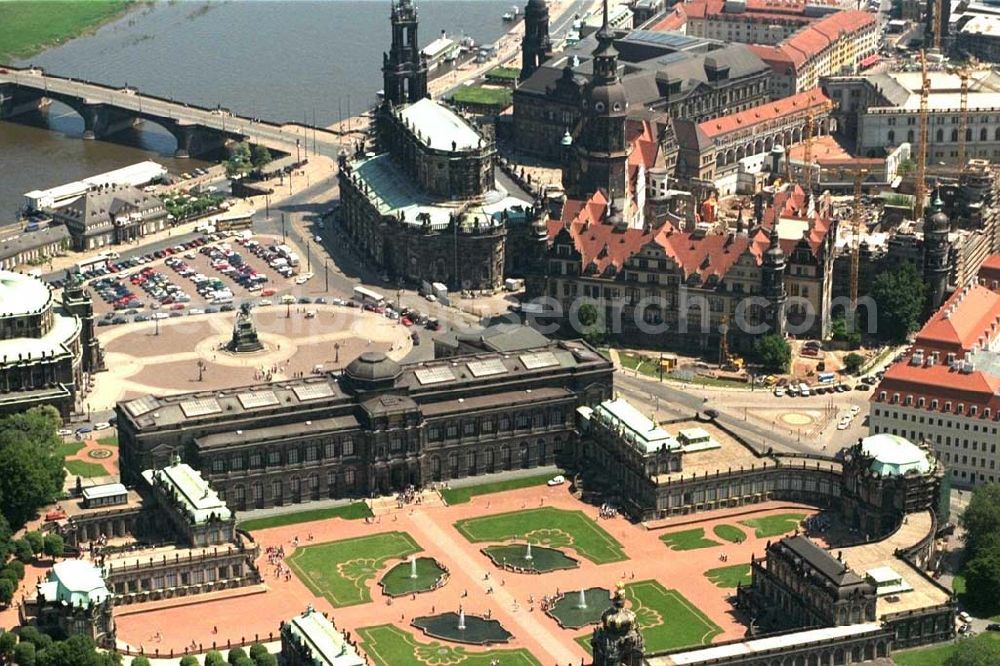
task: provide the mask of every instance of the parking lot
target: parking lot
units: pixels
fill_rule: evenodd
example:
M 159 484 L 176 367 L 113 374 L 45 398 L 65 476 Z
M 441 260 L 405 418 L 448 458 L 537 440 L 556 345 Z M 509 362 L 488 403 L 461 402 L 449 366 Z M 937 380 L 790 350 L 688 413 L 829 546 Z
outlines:
M 240 236 L 222 237 L 213 235 L 196 239 L 129 260 L 113 261 L 88 273 L 99 326 L 106 326 L 233 310 L 242 302 L 249 299 L 256 304 L 267 305 L 277 301 L 311 302 L 311 298 L 290 295 L 294 287 L 296 292 L 314 276 L 298 274 L 298 259 L 292 249 L 266 237 L 252 238 Z M 274 250 L 281 247 L 284 255 Z

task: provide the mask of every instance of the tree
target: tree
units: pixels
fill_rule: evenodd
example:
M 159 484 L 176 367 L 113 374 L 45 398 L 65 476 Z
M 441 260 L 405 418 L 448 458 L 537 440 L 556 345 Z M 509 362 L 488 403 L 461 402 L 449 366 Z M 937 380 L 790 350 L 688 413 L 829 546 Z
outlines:
M 5 470 L 0 476 L 0 508 L 10 527 L 19 528 L 36 513 L 38 508 L 53 501 L 61 490 L 65 474 L 62 458 L 56 454 L 56 447 L 61 441 L 57 433 L 62 421 L 54 408 L 36 408 L 0 419 L 0 469 Z
M 27 625 L 20 628 L 18 632 L 20 640 L 30 642 L 35 645 L 38 650 L 46 648 L 54 642 L 48 634 L 43 633 L 36 627 L 32 625 Z
M 199 666 L 197 658 L 191 655 L 187 655 L 181 658 L 179 666 Z
M 9 606 L 13 599 L 16 588 L 15 583 L 6 578 L 0 578 L 0 605 Z
M 56 533 L 49 533 L 44 538 L 43 552 L 46 555 L 53 558 L 62 556 L 64 551 L 64 540 L 62 536 Z
M 133 659 L 130 666 L 151 666 L 149 659 L 144 656 L 138 656 Z
M 871 295 L 877 308 L 877 333 L 881 338 L 894 342 L 904 342 L 908 335 L 919 328 L 926 300 L 926 287 L 912 262 L 902 262 L 893 270 L 881 273 L 876 277 L 871 290 Z
M 42 553 L 44 549 L 44 536 L 38 531 L 30 531 L 25 533 L 24 537 L 30 545 L 34 554 L 37 555 Z
M 782 373 L 787 371 L 791 360 L 791 350 L 789 344 L 778 334 L 767 334 L 757 339 L 754 345 L 754 355 L 759 363 L 769 372 Z
M 239 658 L 234 661 L 230 661 L 231 666 L 256 666 L 253 660 L 244 654 L 243 656 Z
M 992 615 L 1000 606 L 1000 545 L 994 544 L 980 550 L 973 559 L 966 562 L 963 568 L 966 584 L 965 600 L 967 605 L 981 614 Z
M 904 159 L 898 164 L 897 169 L 897 175 L 904 176 L 912 172 L 916 167 L 915 163 L 909 159 Z
M 991 640 L 967 640 L 959 643 L 955 650 L 944 662 L 943 666 L 993 666 L 1000 663 L 1000 642 Z
M 19 666 L 34 666 L 36 662 L 36 649 L 35 645 L 29 642 L 19 642 L 14 649 L 14 662 Z
M 971 560 L 977 555 L 979 550 L 986 546 L 1000 534 L 1000 483 L 991 483 L 977 486 L 973 491 L 968 505 L 960 518 L 961 524 L 965 531 L 964 539 L 966 548 L 966 559 Z
M 0 629 L 0 663 L 2 663 L 3 659 L 10 656 L 13 652 L 18 641 L 17 635 L 11 632 Z
M 23 563 L 18 560 L 12 560 L 5 565 L 5 569 L 8 569 L 14 572 L 16 576 L 18 581 L 23 580 L 25 575 L 25 567 Z
M 229 651 L 227 660 L 229 665 L 234 666 L 239 659 L 247 657 L 246 653 L 243 649 L 239 647 L 235 647 Z
M 274 654 L 265 653 L 257 657 L 255 661 L 256 666 L 278 666 L 278 661 Z
M 853 326 L 849 327 L 847 321 L 844 317 L 838 317 L 832 321 L 831 330 L 831 335 L 834 340 L 839 342 L 843 342 L 850 348 L 856 348 L 860 345 L 861 339 L 861 335 L 857 328 L 857 324 L 856 319 Z
M 205 654 L 204 666 L 227 666 L 227 663 L 220 652 L 215 650 L 211 650 Z
M 251 151 L 249 145 L 245 142 L 241 142 L 236 144 L 230 157 L 226 162 L 226 170 L 227 176 L 231 177 L 243 174 L 249 170 L 251 163 Z
M 857 374 L 865 360 L 863 356 L 853 352 L 846 355 L 843 359 L 844 367 L 847 372 L 851 374 Z
M 592 303 L 583 303 L 579 308 L 577 314 L 577 318 L 583 330 L 577 332 L 582 334 L 583 338 L 589 343 L 596 346 L 604 343 L 606 336 L 606 332 L 605 328 L 600 321 L 600 312 L 596 305 Z
M 6 567 L 0 571 L 0 580 L 8 580 L 13 583 L 16 587 L 20 580 L 17 575 L 16 571 Z
M 254 169 L 259 169 L 273 159 L 271 154 L 266 146 L 260 145 L 255 145 L 251 147 L 250 161 Z
M 13 550 L 17 559 L 24 563 L 30 563 L 34 561 L 34 552 L 31 547 L 31 545 L 26 539 L 22 538 L 13 542 Z
M 266 648 L 263 644 L 255 643 L 250 647 L 249 651 L 249 655 L 252 659 L 256 660 L 260 659 L 261 655 L 268 653 Z

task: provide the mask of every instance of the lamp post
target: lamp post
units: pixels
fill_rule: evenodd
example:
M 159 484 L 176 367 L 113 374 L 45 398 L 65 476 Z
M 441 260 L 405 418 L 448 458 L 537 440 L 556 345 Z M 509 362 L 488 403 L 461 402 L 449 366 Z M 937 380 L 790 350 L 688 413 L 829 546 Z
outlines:
M 199 359 L 197 363 L 198 371 L 198 381 L 201 382 L 203 381 L 203 377 L 204 371 L 206 367 L 205 360 Z
M 329 269 L 328 260 L 324 260 L 324 269 L 325 287 L 324 291 L 329 293 Z
M 281 215 L 282 229 L 282 243 L 284 244 L 286 241 L 285 217 L 285 213 L 283 211 Z

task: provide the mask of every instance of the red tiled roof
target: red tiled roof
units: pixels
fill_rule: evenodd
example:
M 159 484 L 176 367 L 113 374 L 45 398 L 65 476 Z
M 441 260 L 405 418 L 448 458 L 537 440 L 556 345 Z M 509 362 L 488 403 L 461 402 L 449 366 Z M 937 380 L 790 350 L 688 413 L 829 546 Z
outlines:
M 772 70 L 779 74 L 786 74 L 785 70 L 790 66 L 795 71 L 802 67 L 806 60 L 805 56 L 800 51 L 793 49 L 787 49 L 780 45 L 769 45 L 749 44 L 748 47 L 753 52 L 764 62 L 770 66 Z
M 603 273 L 611 264 L 620 270 L 630 257 L 650 243 L 655 243 L 679 265 L 685 279 L 696 272 L 704 281 L 713 275 L 722 279 L 744 252 L 749 252 L 759 264 L 769 243 L 768 233 L 777 213 L 781 218 L 800 217 L 805 205 L 805 193 L 797 186 L 792 190 L 779 193 L 775 196 L 776 207 L 768 207 L 765 211 L 763 225 L 750 237 L 732 234 L 697 234 L 679 231 L 668 223 L 656 229 L 628 229 L 617 232 L 612 225 L 603 222 L 608 201 L 602 192 L 595 193 L 588 201 L 568 200 L 564 206 L 562 219 L 549 221 L 549 237 L 554 238 L 565 229 L 572 237 L 576 250 L 582 255 L 581 268 L 585 271 L 593 262 L 598 274 Z M 818 253 L 833 221 L 821 219 L 817 214 L 811 224 L 806 240 L 814 254 Z M 784 251 L 789 254 L 801 240 L 785 239 L 781 243 Z
M 978 272 L 978 279 L 980 284 L 995 291 L 1000 290 L 1000 255 L 991 255 L 984 260 Z M 993 286 L 993 281 L 997 281 L 998 287 Z
M 818 87 L 730 115 L 702 122 L 698 126 L 707 136 L 714 137 L 732 131 L 749 127 L 791 114 L 811 109 L 828 109 L 832 106 L 830 100 Z
M 666 17 L 652 27 L 652 30 L 657 32 L 672 31 L 678 30 L 686 24 L 687 20 L 687 15 L 685 5 L 679 3 L 671 9 Z
M 933 365 L 911 365 L 908 357 L 888 368 L 883 379 L 873 393 L 871 401 L 962 415 L 971 415 L 970 407 L 978 407 L 977 416 L 985 417 L 985 409 L 990 408 L 991 419 L 1000 416 L 1000 377 L 976 370 L 969 372 L 953 369 L 941 358 Z
M 983 347 L 1000 334 L 1000 295 L 982 286 L 974 285 L 955 292 L 928 321 L 917 335 L 912 349 L 922 349 L 926 352 L 937 351 L 942 354 L 954 353 L 960 358 L 975 346 Z
M 812 29 L 821 32 L 831 41 L 836 39 L 843 33 L 852 33 L 875 23 L 875 15 L 866 11 L 852 10 L 844 10 L 830 15 L 813 24 Z

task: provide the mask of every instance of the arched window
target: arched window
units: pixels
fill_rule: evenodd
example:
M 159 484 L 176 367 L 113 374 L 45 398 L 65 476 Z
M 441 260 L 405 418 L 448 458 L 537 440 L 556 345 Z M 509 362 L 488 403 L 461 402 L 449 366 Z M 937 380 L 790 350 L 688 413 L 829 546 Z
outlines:
M 889 130 L 888 135 L 888 143 L 891 144 L 895 144 L 895 134 L 894 130 Z
M 958 130 L 956 129 L 952 129 L 951 132 L 951 142 L 957 142 L 958 140 Z
M 939 128 L 938 128 L 936 132 L 936 141 L 939 142 L 943 142 L 944 138 L 944 136 L 943 129 Z
M 914 131 L 912 130 L 908 130 L 907 135 L 907 142 L 911 143 L 911 145 L 914 141 Z
M 994 140 L 996 141 L 1000 141 L 1000 127 L 995 128 L 994 136 Z

